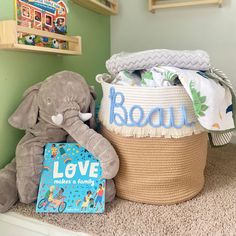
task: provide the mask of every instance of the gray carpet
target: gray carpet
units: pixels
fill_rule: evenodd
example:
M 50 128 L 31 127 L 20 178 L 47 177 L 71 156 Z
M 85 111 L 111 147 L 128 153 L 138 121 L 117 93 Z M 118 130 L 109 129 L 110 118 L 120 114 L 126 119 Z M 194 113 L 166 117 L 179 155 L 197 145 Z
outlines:
M 117 198 L 113 203 L 107 205 L 106 214 L 102 215 L 82 215 L 76 214 L 72 215 L 46 214 L 36 214 L 34 205 L 17 204 L 12 211 L 50 223 L 70 230 L 81 231 L 94 235 L 130 235 L 134 236 L 139 235 L 156 235 L 160 236 L 169 235 L 173 236 L 184 235 L 194 236 L 197 235 L 236 235 L 236 145 L 228 145 L 227 147 L 210 150 L 206 172 L 206 182 L 204 190 L 194 199 L 178 205 L 166 206 L 155 206 L 129 202 Z

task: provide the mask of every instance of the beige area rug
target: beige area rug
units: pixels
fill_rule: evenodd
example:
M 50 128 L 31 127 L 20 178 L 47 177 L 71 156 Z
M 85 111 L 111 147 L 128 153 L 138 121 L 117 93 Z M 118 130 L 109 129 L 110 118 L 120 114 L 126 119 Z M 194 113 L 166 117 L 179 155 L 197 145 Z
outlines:
M 31 217 L 71 230 L 83 232 L 93 235 L 128 235 L 132 236 L 141 235 L 156 235 L 160 236 L 165 235 L 181 236 L 186 235 L 192 236 L 203 235 L 212 235 L 216 236 L 221 235 L 236 235 L 236 145 L 228 145 L 227 147 L 210 150 L 206 172 L 206 182 L 204 190 L 195 198 L 187 202 L 178 205 L 166 206 L 157 206 L 141 204 L 117 199 L 111 204 L 107 204 L 106 214 L 102 215 L 82 215 L 76 214 L 72 215 L 46 214 L 35 214 L 35 205 L 27 205 L 19 204 L 14 207 L 13 211 Z

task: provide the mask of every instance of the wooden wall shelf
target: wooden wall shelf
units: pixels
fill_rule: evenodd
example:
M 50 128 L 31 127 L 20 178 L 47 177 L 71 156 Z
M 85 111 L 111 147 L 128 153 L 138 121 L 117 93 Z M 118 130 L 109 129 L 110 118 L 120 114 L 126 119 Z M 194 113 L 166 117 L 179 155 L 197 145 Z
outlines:
M 110 6 L 105 5 L 102 1 L 96 0 L 72 0 L 76 3 L 83 7 L 87 8 L 100 14 L 107 15 L 116 15 L 118 12 L 118 5 L 117 0 L 106 0 L 109 2 Z
M 167 8 L 184 7 L 191 6 L 208 5 L 213 4 L 221 6 L 223 0 L 149 0 L 149 11 L 154 12 L 159 9 Z
M 82 51 L 81 42 L 81 37 L 79 36 L 68 36 L 35 29 L 25 27 L 17 25 L 17 22 L 13 20 L 10 20 L 6 21 L 0 21 L 0 49 L 12 50 L 21 51 L 26 51 L 42 53 L 51 53 L 61 55 L 81 55 Z M 65 41 L 68 43 L 68 49 L 60 49 L 44 47 L 29 45 L 22 44 L 18 43 L 18 33 L 22 33 L 55 39 Z

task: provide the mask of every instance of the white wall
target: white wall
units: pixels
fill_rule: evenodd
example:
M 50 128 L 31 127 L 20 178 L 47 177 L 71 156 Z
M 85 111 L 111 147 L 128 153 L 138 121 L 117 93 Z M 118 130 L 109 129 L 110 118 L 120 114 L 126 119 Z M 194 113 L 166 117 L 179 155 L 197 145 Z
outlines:
M 219 68 L 229 75 L 236 89 L 236 0 L 225 0 L 222 9 L 215 6 L 206 6 L 158 10 L 155 14 L 148 12 L 148 0 L 119 0 L 120 6 L 120 14 L 111 18 L 111 49 L 113 54 L 122 51 L 136 51 L 155 48 L 184 49 L 204 49 L 211 55 L 211 61 L 214 66 Z

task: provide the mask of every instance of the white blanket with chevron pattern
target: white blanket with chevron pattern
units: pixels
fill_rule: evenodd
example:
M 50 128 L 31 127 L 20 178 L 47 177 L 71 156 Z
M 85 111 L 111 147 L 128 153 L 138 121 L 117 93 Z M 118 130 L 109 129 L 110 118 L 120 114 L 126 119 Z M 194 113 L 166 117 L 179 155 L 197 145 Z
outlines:
M 106 67 L 110 74 L 115 75 L 121 71 L 128 70 L 134 70 L 149 69 L 157 65 L 162 66 L 171 66 L 183 69 L 200 70 L 208 70 L 210 67 L 210 62 L 209 55 L 204 51 L 200 50 L 190 51 L 186 50 L 182 51 L 162 49 L 153 49 L 155 50 L 150 50 L 133 53 L 124 53 L 124 52 L 117 54 L 113 55 L 106 63 Z

